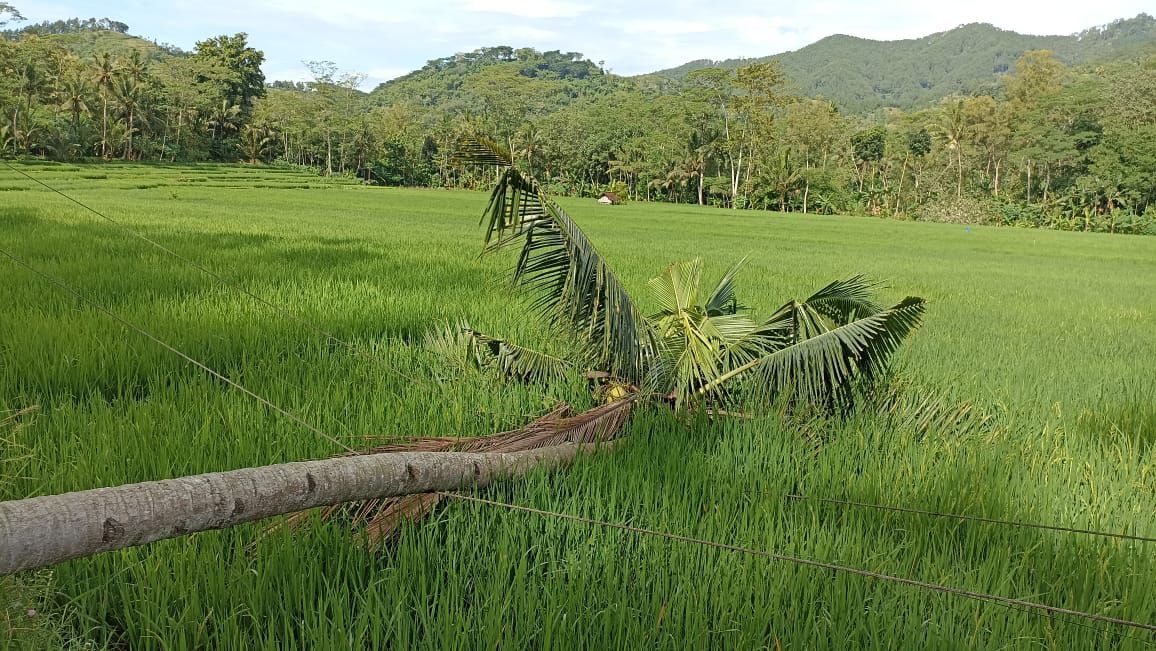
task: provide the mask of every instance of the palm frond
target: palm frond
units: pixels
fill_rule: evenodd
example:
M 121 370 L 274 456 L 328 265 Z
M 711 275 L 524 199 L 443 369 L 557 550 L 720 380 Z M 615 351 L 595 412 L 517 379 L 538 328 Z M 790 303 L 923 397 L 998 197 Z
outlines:
M 537 351 L 494 337 L 473 329 L 467 321 L 461 319 L 455 324 L 449 324 L 426 333 L 425 344 L 427 349 L 461 367 L 471 366 L 476 368 L 497 370 L 502 375 L 524 381 L 539 382 L 554 380 L 564 380 L 572 376 L 574 366 L 569 360 Z
M 837 325 L 842 325 L 863 317 L 878 313 L 884 308 L 872 298 L 872 291 L 878 287 L 878 283 L 869 282 L 864 275 L 857 275 L 846 279 L 834 281 L 802 302 L 806 307 L 830 319 Z
M 780 344 L 794 343 L 815 337 L 852 321 L 881 312 L 884 308 L 874 301 L 871 292 L 878 284 L 867 281 L 864 276 L 858 275 L 847 279 L 832 282 L 803 301 L 793 300 L 783 305 L 764 322 L 761 331 L 770 347 L 777 349 Z
M 744 386 L 767 400 L 782 396 L 814 405 L 834 407 L 851 399 L 851 391 L 856 383 L 869 382 L 885 369 L 892 355 L 901 343 L 920 324 L 924 310 L 924 300 L 910 296 L 893 307 L 785 346 L 769 354 L 735 368 L 701 389 L 700 394 L 718 391 L 726 385 L 741 378 Z
M 486 335 L 475 330 L 468 330 L 469 345 L 475 359 L 489 358 L 497 369 L 504 375 L 528 381 L 564 380 L 572 375 L 573 365 L 565 359 L 513 344 L 507 341 Z
M 650 280 L 648 286 L 660 312 L 648 318 L 653 321 L 661 321 L 679 317 L 680 314 L 698 308 L 698 299 L 701 280 L 701 260 L 697 258 L 689 261 L 679 262 L 669 265 L 663 274 Z
M 834 325 L 829 325 L 822 313 L 803 302 L 792 300 L 782 306 L 760 325 L 759 332 L 766 340 L 767 347 L 774 350 L 820 335 L 831 330 Z
M 485 249 L 489 251 L 520 243 L 521 247 L 512 276 L 513 284 L 524 289 L 532 298 L 532 306 L 551 323 L 564 326 L 590 345 L 599 366 L 622 378 L 637 384 L 643 379 L 648 351 L 653 349 L 653 338 L 628 293 L 585 234 L 559 206 L 548 198 L 535 180 L 508 166 L 507 154 L 495 143 L 479 137 L 467 141 L 468 150 L 458 159 L 506 166 L 499 178 L 483 217 L 486 228 Z
M 753 335 L 759 326 L 747 316 L 736 313 L 739 306 L 734 297 L 734 277 L 742 263 L 731 268 L 716 287 L 704 306 L 700 298 L 701 262 L 696 260 L 671 264 L 662 275 L 651 280 L 649 286 L 659 311 L 649 318 L 661 344 L 656 370 L 662 374 L 660 386 L 668 388 L 677 405 L 685 405 L 696 396 L 699 388 L 719 378 L 729 369 L 755 359 L 767 351 L 761 341 Z
M 711 317 L 736 313 L 746 308 L 738 302 L 736 295 L 735 279 L 739 271 L 746 265 L 747 258 L 743 257 L 724 274 L 710 294 L 705 304 L 707 314 Z

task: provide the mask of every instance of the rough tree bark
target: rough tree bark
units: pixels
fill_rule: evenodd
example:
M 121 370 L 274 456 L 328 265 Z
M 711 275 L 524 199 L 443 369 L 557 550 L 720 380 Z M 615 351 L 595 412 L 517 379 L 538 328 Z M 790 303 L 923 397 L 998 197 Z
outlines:
M 410 452 L 362 455 L 250 468 L 0 503 L 0 575 L 43 567 L 76 558 L 207 530 L 224 528 L 283 514 L 352 501 L 485 486 L 497 478 L 521 475 L 536 467 L 556 468 L 573 461 L 580 452 L 596 446 L 568 444 L 512 453 Z

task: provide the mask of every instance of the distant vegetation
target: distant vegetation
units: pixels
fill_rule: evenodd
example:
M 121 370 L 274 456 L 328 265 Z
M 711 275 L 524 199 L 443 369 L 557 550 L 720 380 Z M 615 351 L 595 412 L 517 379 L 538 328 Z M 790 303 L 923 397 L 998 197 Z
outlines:
M 914 219 L 1128 233 L 1156 233 L 1156 19 L 1143 15 L 1069 37 L 1034 37 L 974 24 L 919 40 L 883 43 L 837 36 L 770 60 L 735 61 L 633 78 L 614 76 L 579 53 L 495 47 L 440 58 L 367 94 L 360 89 L 365 77 L 322 61 L 309 63 L 313 78 L 309 82 L 264 81 L 263 56 L 242 34 L 206 39 L 188 54 L 130 36 L 119 22 L 90 20 L 61 21 L 10 32 L 0 44 L 0 152 L 63 159 L 286 162 L 384 185 L 480 187 L 488 180 L 473 169 L 452 164 L 450 154 L 463 133 L 493 133 L 553 195 L 594 196 L 608 189 L 631 199 L 819 213 L 848 213 Z
M 106 18 L 91 18 L 87 19 L 73 18 L 65 20 L 46 21 L 16 29 L 5 31 L 5 36 L 9 38 L 30 34 L 41 35 L 68 34 L 92 31 L 110 31 L 124 34 L 128 33 L 128 24 Z
M 178 55 L 185 54 L 177 47 L 145 40 L 128 34 L 129 25 L 107 18 L 92 18 L 84 19 L 75 18 L 66 20 L 46 21 L 17 29 L 5 30 L 2 34 L 4 39 L 17 40 L 25 36 L 56 37 L 65 36 L 54 40 L 81 59 L 90 58 L 105 53 L 120 56 L 127 56 L 135 50 L 154 58 L 163 55 Z

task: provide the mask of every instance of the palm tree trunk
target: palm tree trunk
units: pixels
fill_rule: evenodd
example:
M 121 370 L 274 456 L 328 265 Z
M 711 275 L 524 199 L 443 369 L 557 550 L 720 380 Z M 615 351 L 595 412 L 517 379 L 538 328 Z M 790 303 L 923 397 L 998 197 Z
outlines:
M 580 445 L 567 444 L 508 453 L 410 452 L 368 454 L 250 468 L 0 503 L 0 576 L 60 563 L 67 560 L 208 530 L 226 528 L 274 516 L 347 502 L 486 486 L 496 479 L 521 475 L 537 467 L 556 468 L 572 462 L 581 451 L 594 451 L 596 444 Z
M 957 154 L 957 168 L 958 172 L 957 195 L 957 200 L 962 198 L 963 175 L 962 164 L 962 147 L 961 145 L 956 148 Z
M 178 111 L 178 120 L 177 124 L 175 142 L 172 155 L 171 160 L 175 162 L 175 158 L 179 150 L 180 146 L 181 130 L 182 132 L 184 109 Z
M 125 154 L 125 160 L 131 160 L 133 153 L 133 136 L 134 112 L 133 108 L 130 108 L 128 118 L 128 131 L 127 148 Z
M 162 141 L 157 160 L 164 162 L 170 128 L 170 123 L 169 118 L 165 120 L 164 130 L 162 134 Z
M 902 196 L 903 186 L 906 173 L 906 167 L 911 154 L 906 154 L 901 170 L 901 171 L 894 209 L 893 216 L 897 217 L 899 213 Z
M 332 157 L 332 137 L 331 132 L 328 128 L 326 131 L 326 176 L 333 176 Z
M 1026 192 L 1027 194 L 1026 203 L 1031 204 L 1032 194 L 1032 179 L 1032 166 L 1031 161 L 1029 158 L 1027 161 L 1027 177 Z
M 102 94 L 102 128 L 101 151 L 101 156 L 102 160 L 107 159 L 107 133 L 108 111 L 108 99 Z

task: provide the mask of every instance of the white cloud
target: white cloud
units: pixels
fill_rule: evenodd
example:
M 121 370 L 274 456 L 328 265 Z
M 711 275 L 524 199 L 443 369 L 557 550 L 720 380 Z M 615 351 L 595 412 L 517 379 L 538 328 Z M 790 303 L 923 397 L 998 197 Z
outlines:
M 586 13 L 591 7 L 562 0 L 460 0 L 461 9 L 472 12 L 504 14 L 522 18 L 574 18 Z
M 699 0 L 456 0 L 367 2 L 363 0 L 172 0 L 165 4 L 139 0 L 61 0 L 40 2 L 16 1 L 30 21 L 98 15 L 126 21 L 134 33 L 189 49 L 199 39 L 221 33 L 248 32 L 252 44 L 266 52 L 269 79 L 299 75 L 302 60 L 332 60 L 345 71 L 367 71 L 370 84 L 422 66 L 428 60 L 483 46 L 507 45 L 579 51 L 621 74 L 643 73 L 693 60 L 764 56 L 799 48 L 835 32 L 876 39 L 914 38 L 971 22 L 990 22 L 1002 28 L 1031 33 L 1069 33 L 1152 9 L 1150 0 L 1048 1 L 975 0 L 933 3 L 922 0 L 815 0 L 808 2 L 773 0 L 731 0 L 725 5 L 705 5 Z
M 619 27 L 630 33 L 652 34 L 668 36 L 674 36 L 688 34 L 697 34 L 711 31 L 712 27 L 706 22 L 697 20 L 677 20 L 658 18 L 641 18 L 618 23 Z

